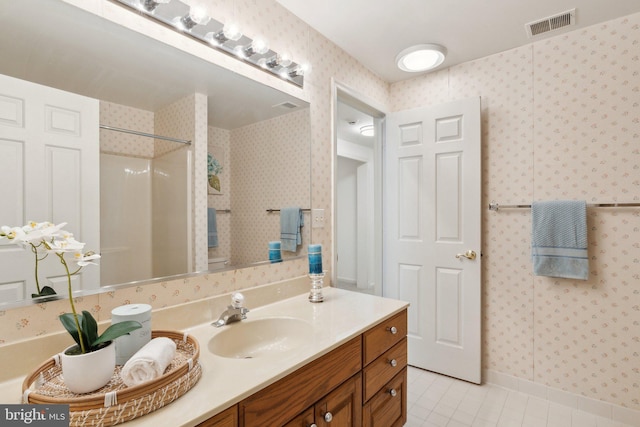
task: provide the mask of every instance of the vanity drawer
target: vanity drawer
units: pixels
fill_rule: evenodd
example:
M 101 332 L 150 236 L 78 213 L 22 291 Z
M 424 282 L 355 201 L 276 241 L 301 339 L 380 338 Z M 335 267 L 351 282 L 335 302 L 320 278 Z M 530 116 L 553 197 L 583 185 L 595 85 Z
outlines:
M 373 396 L 389 381 L 405 368 L 407 364 L 407 339 L 405 336 L 401 341 L 375 360 L 364 369 L 363 383 L 364 387 L 364 402 L 368 401 Z
M 407 369 L 406 367 L 376 394 L 363 408 L 363 427 L 400 427 L 404 425 L 406 421 L 407 389 Z
M 363 346 L 363 364 L 366 366 L 394 345 L 407 336 L 407 310 L 403 311 L 381 323 L 363 334 L 364 341 Z

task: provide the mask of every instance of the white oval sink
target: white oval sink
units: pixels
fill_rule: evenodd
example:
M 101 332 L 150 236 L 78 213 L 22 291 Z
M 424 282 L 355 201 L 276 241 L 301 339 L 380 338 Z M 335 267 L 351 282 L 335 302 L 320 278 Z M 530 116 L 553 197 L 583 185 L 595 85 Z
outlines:
M 227 326 L 209 340 L 208 347 L 210 352 L 221 357 L 245 359 L 281 354 L 292 350 L 311 342 L 312 330 L 311 324 L 299 319 L 283 317 L 274 317 L 251 320 L 244 320 Z

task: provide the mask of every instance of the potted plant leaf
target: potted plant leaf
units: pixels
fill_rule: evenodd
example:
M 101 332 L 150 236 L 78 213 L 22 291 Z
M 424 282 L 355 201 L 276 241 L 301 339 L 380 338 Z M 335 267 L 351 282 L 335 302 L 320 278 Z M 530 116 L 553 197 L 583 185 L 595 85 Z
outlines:
M 31 222 L 23 227 L 11 227 L 3 226 L 0 230 L 0 239 L 5 238 L 14 241 L 24 247 L 36 248 L 36 253 L 42 248 L 48 253 L 57 256 L 65 271 L 67 278 L 68 296 L 72 313 L 64 313 L 58 317 L 76 343 L 66 349 L 61 355 L 63 376 L 65 384 L 70 391 L 80 394 L 93 391 L 107 384 L 112 377 L 115 367 L 115 350 L 114 339 L 142 327 L 139 322 L 127 321 L 114 324 L 107 328 L 102 334 L 98 334 L 98 323 L 88 310 L 78 314 L 73 299 L 71 277 L 76 274 L 86 265 L 93 264 L 101 256 L 92 252 L 82 253 L 85 244 L 74 239 L 73 235 L 62 229 L 67 223 L 58 224 Z M 74 271 L 70 270 L 70 264 L 78 266 Z M 36 267 L 40 258 L 36 254 Z M 68 254 L 72 254 L 69 260 L 64 257 Z

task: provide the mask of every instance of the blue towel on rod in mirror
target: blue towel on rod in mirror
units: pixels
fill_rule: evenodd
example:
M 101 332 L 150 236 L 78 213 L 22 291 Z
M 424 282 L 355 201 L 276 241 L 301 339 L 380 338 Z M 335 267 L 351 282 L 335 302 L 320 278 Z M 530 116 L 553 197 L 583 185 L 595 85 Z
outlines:
M 216 218 L 216 208 L 208 208 L 208 247 L 213 248 L 218 247 L 217 219 Z
M 536 202 L 532 203 L 532 254 L 534 274 L 538 276 L 545 276 L 585 280 L 588 280 L 589 266 L 587 252 L 586 201 L 554 201 Z
M 281 250 L 285 251 L 296 252 L 298 245 L 302 244 L 301 228 L 304 224 L 302 209 L 298 207 L 288 207 L 280 209 L 281 237 L 280 235 L 281 245 Z

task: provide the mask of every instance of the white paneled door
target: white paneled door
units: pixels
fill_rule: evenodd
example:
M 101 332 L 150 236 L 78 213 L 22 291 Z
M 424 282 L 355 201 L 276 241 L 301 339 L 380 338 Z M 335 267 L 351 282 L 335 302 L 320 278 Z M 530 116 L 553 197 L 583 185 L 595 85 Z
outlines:
M 99 105 L 97 100 L 62 91 L 6 76 L 0 75 L 0 185 L 2 189 L 0 204 L 0 225 L 21 226 L 28 221 L 61 223 L 68 222 L 66 230 L 72 232 L 78 241 L 86 242 L 86 250 L 100 251 L 99 192 Z M 36 292 L 33 254 L 5 241 L 0 246 L 0 302 L 9 302 L 27 298 Z M 40 286 L 49 285 L 60 294 L 66 293 L 67 283 L 63 268 L 52 255 L 39 264 Z M 74 289 L 89 289 L 99 286 L 100 271 L 98 266 L 91 266 L 72 278 Z
M 385 270 L 384 295 L 410 302 L 409 315 L 409 364 L 415 366 L 475 383 L 481 383 L 481 157 L 480 98 L 471 98 L 437 106 L 398 112 L 388 115 L 387 130 L 385 196 Z

